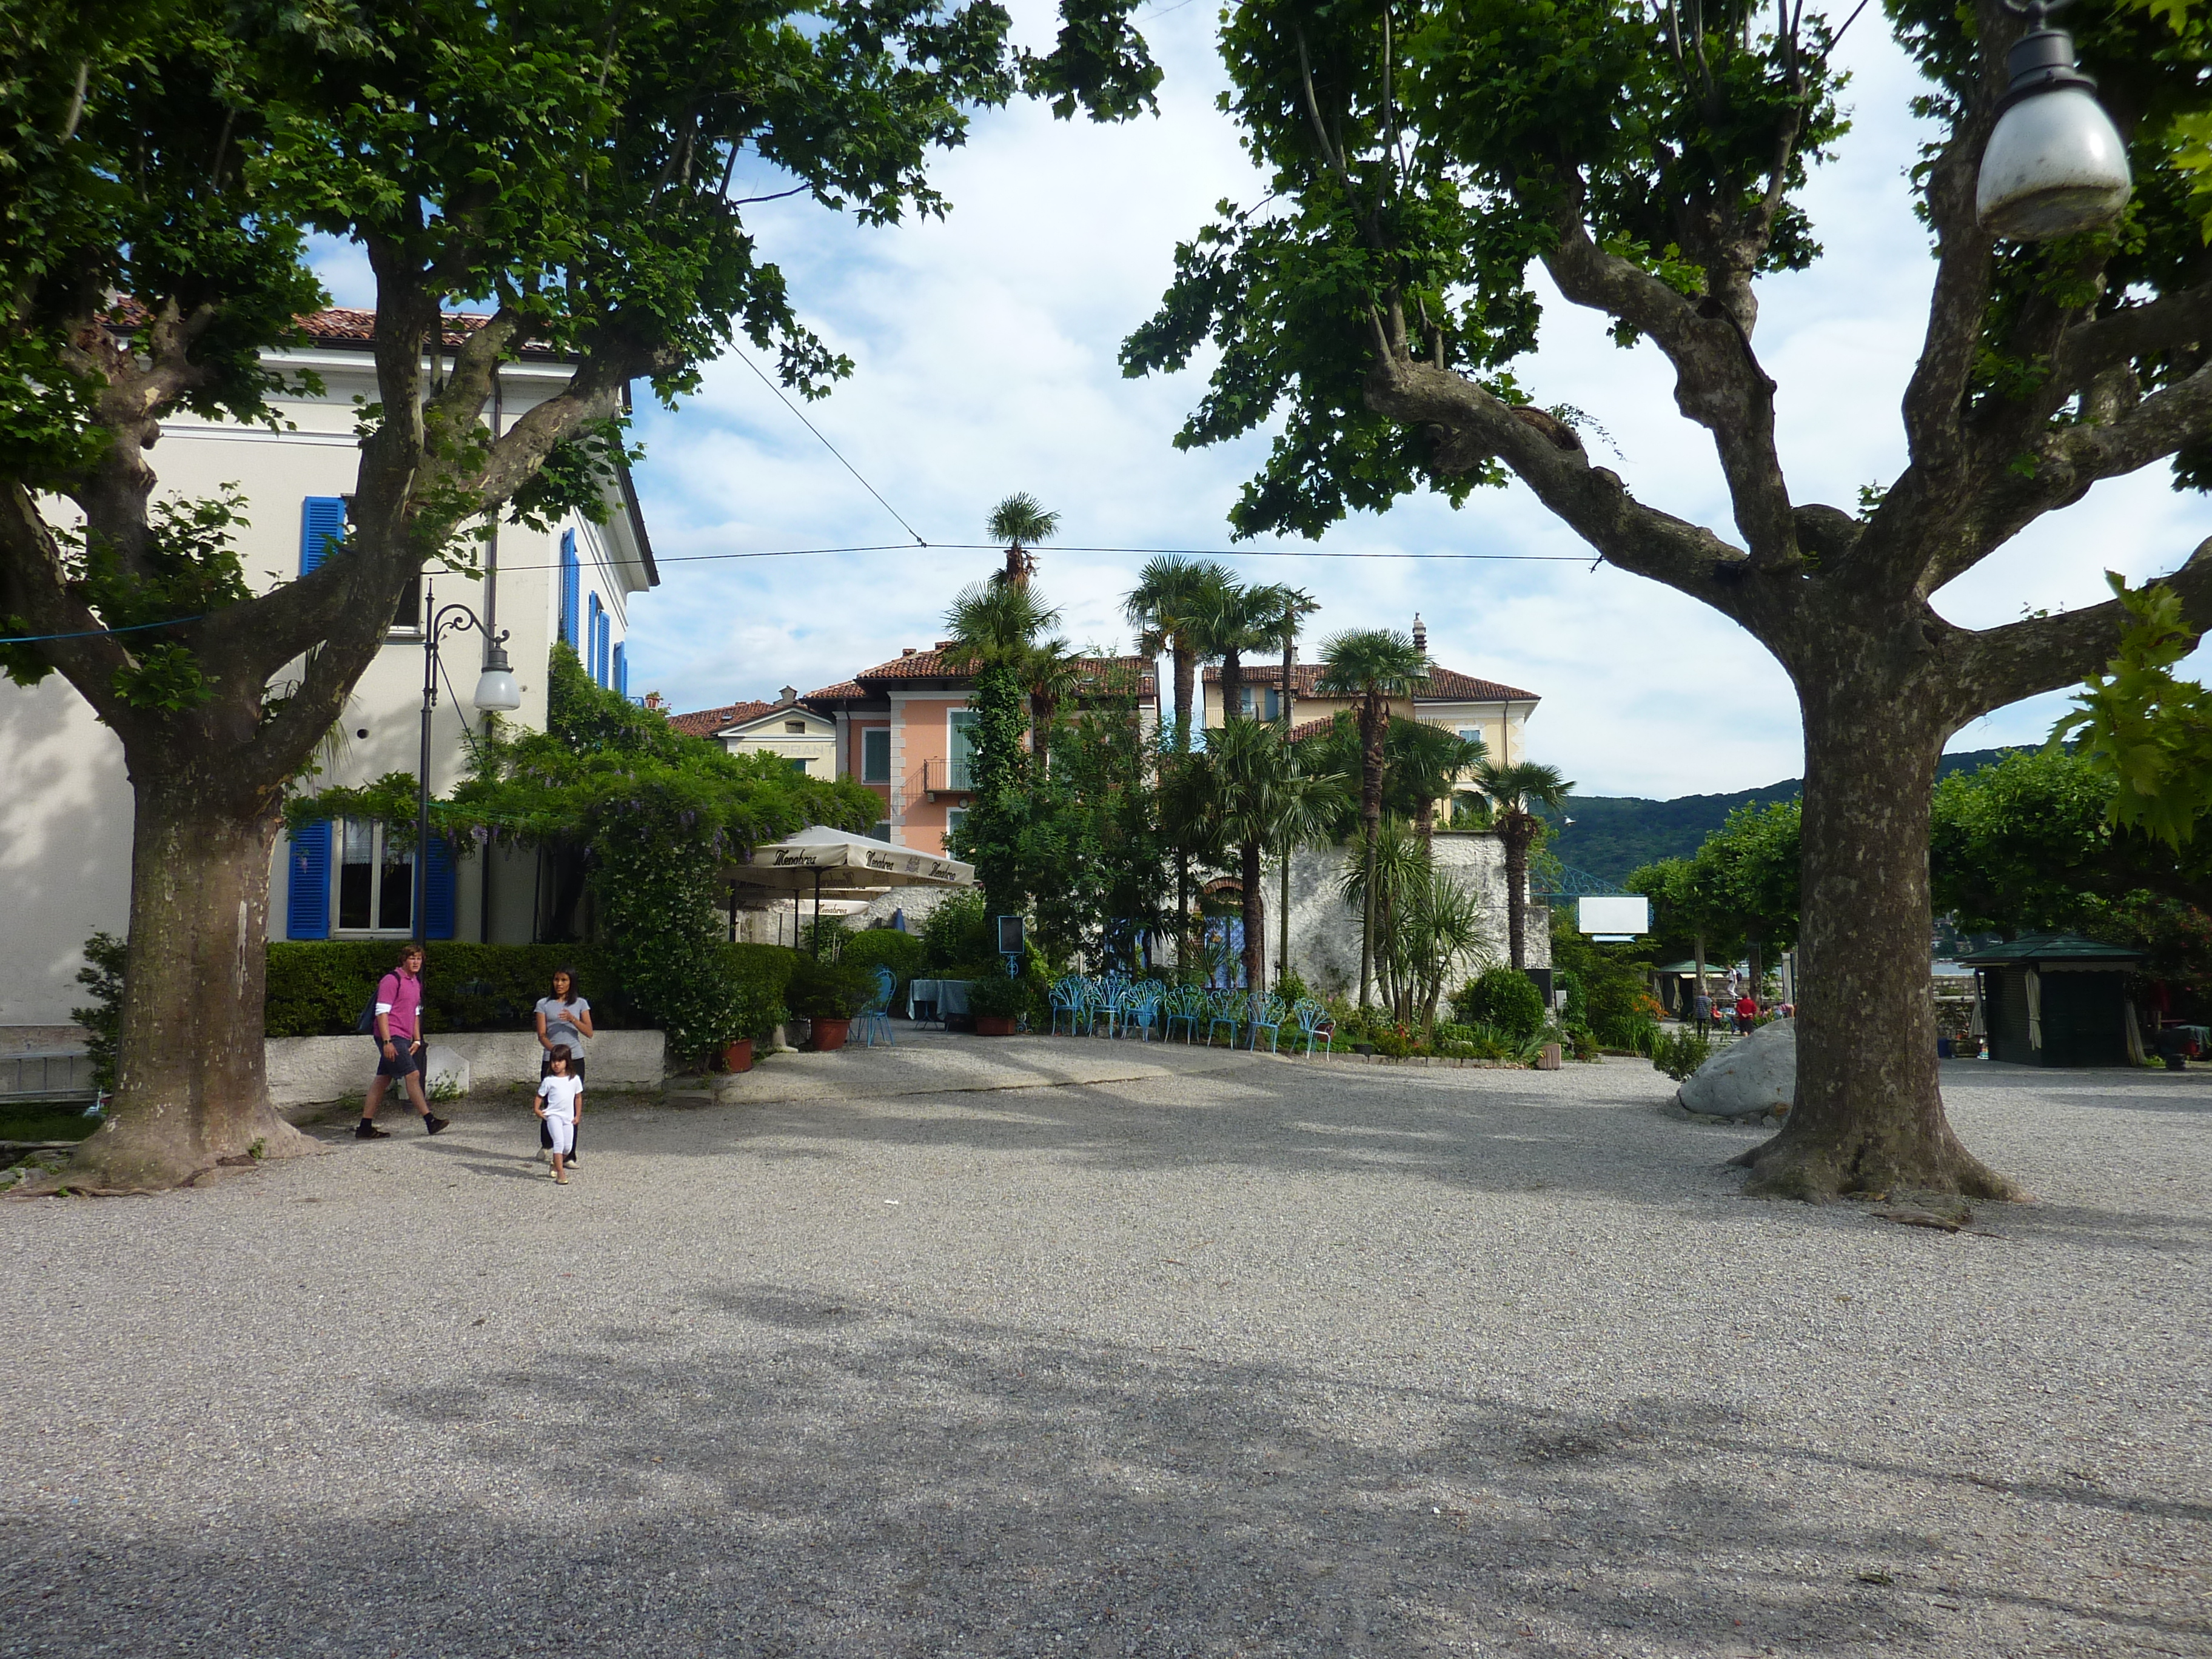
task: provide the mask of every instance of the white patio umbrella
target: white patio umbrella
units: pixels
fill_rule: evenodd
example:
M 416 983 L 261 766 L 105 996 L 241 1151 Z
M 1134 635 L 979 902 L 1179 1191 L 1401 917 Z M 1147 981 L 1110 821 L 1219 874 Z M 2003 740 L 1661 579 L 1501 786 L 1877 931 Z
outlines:
M 804 830 L 781 842 L 759 846 L 728 872 L 734 880 L 746 884 L 792 890 L 795 912 L 801 895 L 811 889 L 815 897 L 817 925 L 823 893 L 842 896 L 910 886 L 954 888 L 975 885 L 975 866 L 938 854 L 896 847 L 874 838 L 818 826 Z

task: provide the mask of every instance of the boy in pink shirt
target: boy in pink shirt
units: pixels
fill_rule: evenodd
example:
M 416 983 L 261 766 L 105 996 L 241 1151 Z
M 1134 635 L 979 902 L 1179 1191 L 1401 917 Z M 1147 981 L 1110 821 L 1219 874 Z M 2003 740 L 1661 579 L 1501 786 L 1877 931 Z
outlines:
M 391 1079 L 400 1079 L 416 1111 L 422 1117 L 426 1133 L 435 1135 L 449 1123 L 430 1113 L 422 1080 L 421 1057 L 425 1047 L 420 1033 L 421 975 L 424 957 L 422 946 L 410 943 L 404 948 L 393 969 L 378 981 L 374 1006 L 374 1026 L 378 1052 L 377 1071 L 366 1096 L 362 1119 L 355 1133 L 356 1139 L 388 1138 L 388 1133 L 376 1127 L 373 1121 Z

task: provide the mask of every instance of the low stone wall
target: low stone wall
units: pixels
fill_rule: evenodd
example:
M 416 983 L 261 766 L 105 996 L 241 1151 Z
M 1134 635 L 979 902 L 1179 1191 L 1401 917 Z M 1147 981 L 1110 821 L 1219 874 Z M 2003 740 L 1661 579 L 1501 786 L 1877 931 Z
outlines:
M 374 1050 L 369 1037 L 353 1036 L 268 1039 L 265 1047 L 267 1075 L 272 1102 L 280 1109 L 336 1100 L 364 1093 L 374 1072 Z M 536 1085 L 543 1051 L 533 1032 L 483 1032 L 434 1034 L 425 1067 L 433 1081 L 448 1076 L 465 1089 Z M 653 1030 L 602 1031 L 589 1045 L 586 1076 L 588 1085 L 618 1089 L 659 1088 L 665 1079 L 665 1034 Z
M 1337 889 L 1352 848 L 1325 846 L 1300 848 L 1291 860 L 1290 963 L 1316 992 L 1356 994 L 1361 949 L 1361 924 L 1358 912 L 1343 901 Z M 1508 960 L 1507 891 L 1503 845 L 1495 835 L 1438 831 L 1432 839 L 1432 853 L 1437 864 L 1477 893 L 1482 905 L 1484 945 L 1460 964 L 1451 988 L 1489 960 Z M 1525 951 L 1527 966 L 1550 966 L 1549 909 L 1531 901 L 1526 914 Z M 1276 938 L 1273 912 L 1279 895 L 1278 866 L 1269 863 L 1263 886 L 1269 920 L 1268 951 L 1271 973 Z

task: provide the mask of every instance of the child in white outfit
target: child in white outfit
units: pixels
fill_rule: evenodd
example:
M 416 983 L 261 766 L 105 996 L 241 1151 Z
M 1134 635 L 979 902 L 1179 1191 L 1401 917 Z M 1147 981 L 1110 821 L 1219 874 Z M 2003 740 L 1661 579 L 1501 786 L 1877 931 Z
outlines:
M 581 1111 L 582 1080 L 568 1074 L 571 1054 L 567 1045 L 555 1045 L 549 1055 L 550 1074 L 541 1080 L 533 1111 L 544 1123 L 551 1139 L 552 1179 L 567 1185 L 566 1159 L 574 1146 L 575 1126 Z

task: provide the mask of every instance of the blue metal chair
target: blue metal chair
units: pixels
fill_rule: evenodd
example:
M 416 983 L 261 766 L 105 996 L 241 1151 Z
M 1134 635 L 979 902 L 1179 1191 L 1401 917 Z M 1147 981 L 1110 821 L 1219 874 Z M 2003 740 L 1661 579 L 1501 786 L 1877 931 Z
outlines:
M 1324 1005 L 1310 999 L 1302 999 L 1293 1006 L 1292 1016 L 1306 1042 L 1304 1052 L 1308 1054 L 1314 1053 L 1316 1041 L 1326 1049 L 1334 1036 L 1334 1022 Z
M 864 1038 L 866 1046 L 873 1047 L 878 1032 L 887 1045 L 896 1046 L 896 1039 L 889 1024 L 888 1011 L 896 989 L 896 977 L 887 967 L 878 965 L 875 971 L 877 994 L 855 1015 L 854 1030 Z
M 1224 991 L 1212 1000 L 1211 1017 L 1208 1026 L 1208 1044 L 1212 1045 L 1214 1030 L 1225 1024 L 1229 1029 L 1229 1048 L 1235 1048 L 1240 1027 L 1244 1024 L 1248 1012 L 1246 994 L 1234 991 Z
M 1208 1006 L 1203 988 L 1185 983 L 1170 991 L 1163 1000 L 1163 1006 L 1168 1012 L 1163 1032 L 1163 1041 L 1171 1038 L 1174 1025 L 1181 1022 L 1186 1026 L 1186 1042 L 1194 1042 L 1196 1024 L 1208 1012 Z
M 1250 1047 L 1256 1052 L 1258 1038 L 1262 1030 L 1269 1032 L 1271 1052 L 1279 1052 L 1279 1033 L 1286 1017 L 1286 1010 L 1280 998 L 1268 994 L 1255 993 L 1250 999 L 1249 1020 L 1251 1030 Z
M 1070 1034 L 1074 1035 L 1077 1024 L 1087 1012 L 1082 981 L 1077 975 L 1068 975 L 1057 981 L 1050 988 L 1051 1024 L 1048 1034 L 1056 1034 L 1058 1019 L 1064 1014 L 1070 1019 Z
M 1125 1036 L 1133 1027 L 1139 1032 L 1140 1042 L 1150 1040 L 1152 1025 L 1158 1018 L 1164 988 L 1155 981 L 1140 980 L 1132 983 L 1124 994 L 1121 1004 L 1121 1034 Z

